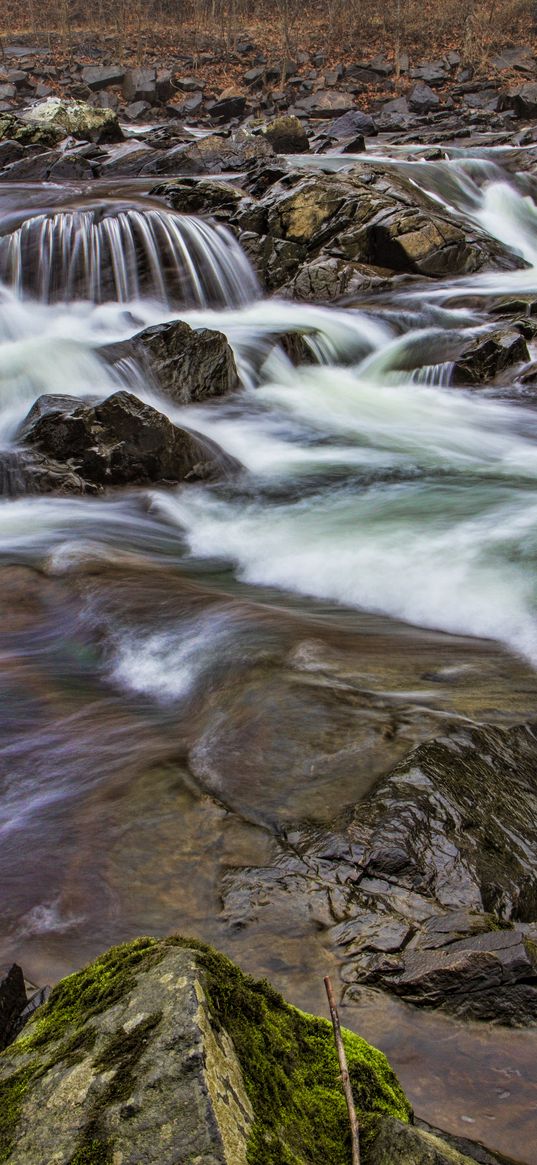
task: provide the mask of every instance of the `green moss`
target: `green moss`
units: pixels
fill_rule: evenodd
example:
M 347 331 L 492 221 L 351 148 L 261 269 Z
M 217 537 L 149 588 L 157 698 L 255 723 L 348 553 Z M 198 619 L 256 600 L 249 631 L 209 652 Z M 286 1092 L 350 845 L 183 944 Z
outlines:
M 339 1069 L 331 1025 L 328 1021 L 307 1015 L 286 1003 L 270 984 L 247 977 L 230 961 L 210 948 L 190 940 L 164 940 L 196 949 L 200 963 L 205 970 L 205 988 L 213 1020 L 222 1025 L 233 1040 L 255 1117 L 247 1153 L 251 1165 L 347 1165 L 350 1155 L 350 1139 L 346 1106 L 339 1079 Z M 408 1123 L 412 1110 L 385 1056 L 352 1032 L 342 1031 L 355 1101 L 359 1112 L 387 1113 Z
M 71 1160 L 69 1165 L 111 1165 L 113 1158 L 113 1151 L 110 1142 L 104 1141 L 98 1137 L 93 1136 L 89 1129 L 87 1135 L 84 1137 Z
M 20 1118 L 25 1094 L 31 1080 L 35 1077 L 36 1071 L 34 1065 L 31 1065 L 13 1074 L 5 1081 L 0 1084 L 0 1162 L 5 1162 L 10 1156 L 18 1123 Z
M 136 972 L 146 968 L 162 956 L 158 942 L 152 938 L 140 938 L 132 942 L 112 948 L 90 965 L 62 980 L 53 990 L 29 1036 L 20 1038 L 14 1046 L 21 1051 L 35 1049 L 60 1038 L 73 1028 L 80 1029 L 94 1016 L 110 1008 L 134 986 Z

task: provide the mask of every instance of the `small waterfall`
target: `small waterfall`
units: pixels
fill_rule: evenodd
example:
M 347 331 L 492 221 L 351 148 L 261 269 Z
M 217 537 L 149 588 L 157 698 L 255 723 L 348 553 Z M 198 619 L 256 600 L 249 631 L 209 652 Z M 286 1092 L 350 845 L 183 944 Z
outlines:
M 197 219 L 152 206 L 130 207 L 109 204 L 48 212 L 29 217 L 8 234 L 0 237 L 0 279 L 20 296 L 31 295 L 46 303 L 88 300 L 99 304 L 107 301 L 126 302 L 149 298 L 171 307 L 235 307 L 257 298 L 259 294 L 257 279 L 244 253 L 228 231 Z

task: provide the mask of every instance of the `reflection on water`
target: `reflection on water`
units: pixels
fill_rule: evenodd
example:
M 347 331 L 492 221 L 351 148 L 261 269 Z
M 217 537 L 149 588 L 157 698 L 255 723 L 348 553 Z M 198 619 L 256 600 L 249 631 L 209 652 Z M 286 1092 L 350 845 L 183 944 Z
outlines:
M 117 494 L 113 499 L 24 498 L 0 504 L 0 699 L 0 962 L 16 957 L 36 981 L 54 979 L 113 943 L 143 932 L 184 931 L 215 942 L 255 974 L 268 975 L 296 1004 L 324 1012 L 322 980 L 335 958 L 309 913 L 292 917 L 259 900 L 254 917 L 224 911 L 226 877 L 242 868 L 272 866 L 278 832 L 303 819 L 328 822 L 411 749 L 457 720 L 507 724 L 533 717 L 537 692 L 537 492 L 536 414 L 532 404 L 449 388 L 451 362 L 494 322 L 485 312 L 493 296 L 537 291 L 535 213 L 526 176 L 505 173 L 499 156 L 440 163 L 402 162 L 406 178 L 430 198 L 517 248 L 529 266 L 518 271 L 474 277 L 342 310 L 257 300 L 255 279 L 243 257 L 236 269 L 220 236 L 136 198 L 126 211 L 89 210 L 85 192 L 25 189 L 25 216 L 8 187 L 0 195 L 5 210 L 0 261 L 13 286 L 0 290 L 0 438 L 10 445 L 29 406 L 44 391 L 101 399 L 124 384 L 172 418 L 212 437 L 245 467 L 234 484 Z M 536 1098 L 534 1034 L 462 1025 L 365 991 L 360 1003 L 342 1007 L 345 1021 L 388 1052 L 419 1112 L 433 1124 L 479 1139 L 531 1165 L 537 1161 L 530 1134 Z M 227 332 L 243 382 L 240 393 L 216 406 L 178 409 L 132 364 L 112 370 L 99 348 L 176 316 Z M 138 261 L 124 235 L 138 231 L 159 279 L 163 249 L 172 268 L 169 230 L 188 265 L 198 244 L 192 278 L 212 293 L 195 296 L 153 284 L 149 299 L 137 279 Z M 305 333 L 309 364 L 295 369 L 277 341 L 283 331 Z M 44 251 L 32 288 L 45 302 L 27 301 L 20 266 L 26 246 Z M 79 278 L 87 277 L 86 294 L 104 302 L 69 302 Z M 115 286 L 104 295 L 99 282 L 105 251 Z

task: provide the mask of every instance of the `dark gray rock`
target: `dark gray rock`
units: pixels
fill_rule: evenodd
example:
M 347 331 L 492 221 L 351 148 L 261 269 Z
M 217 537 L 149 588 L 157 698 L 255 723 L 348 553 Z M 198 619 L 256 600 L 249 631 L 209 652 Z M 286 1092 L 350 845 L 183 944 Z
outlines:
M 90 89 L 94 91 L 100 91 L 112 85 L 122 85 L 125 74 L 125 69 L 118 65 L 110 65 L 108 66 L 89 66 L 82 69 L 81 74 L 82 81 Z
M 208 439 L 175 426 L 163 415 L 128 392 L 119 391 L 97 406 L 81 406 L 68 413 L 42 415 L 25 433 L 25 442 L 47 457 L 70 468 L 86 482 L 99 488 L 122 485 L 166 484 L 189 480 L 206 480 L 236 472 L 237 464 Z
M 127 105 L 123 112 L 125 118 L 130 121 L 142 120 L 150 112 L 151 108 L 150 103 L 144 100 L 138 100 Z
M 251 905 L 262 897 L 284 912 L 290 892 L 295 913 L 303 905 L 326 931 L 325 941 L 340 960 L 347 998 L 359 1000 L 363 984 L 394 993 L 417 1006 L 442 1008 L 457 1015 L 517 1026 L 537 1023 L 537 733 L 532 727 L 472 729 L 454 726 L 449 735 L 418 746 L 332 829 L 294 828 L 288 846 L 283 840 L 270 870 L 237 871 L 226 880 L 226 915 L 231 924 L 236 912 L 246 926 Z
M 438 95 L 424 82 L 419 82 L 412 91 L 408 99 L 409 109 L 413 112 L 420 114 L 426 114 L 439 108 L 440 102 Z
M 345 140 L 360 135 L 364 137 L 377 135 L 378 131 L 376 124 L 372 116 L 360 110 L 353 110 L 334 120 L 328 128 L 327 132 L 328 136 L 336 141 Z
M 125 99 L 129 102 L 145 101 L 153 105 L 157 100 L 157 81 L 156 70 L 153 68 L 141 68 L 137 69 L 127 69 L 123 82 L 123 92 Z
M 140 347 L 147 355 L 161 391 L 176 403 L 182 405 L 227 395 L 238 388 L 239 382 L 233 354 L 226 337 L 220 332 L 204 328 L 195 330 L 183 321 L 155 326 L 145 330 L 134 337 L 133 343 L 136 350 Z
M 215 102 L 207 105 L 207 109 L 212 119 L 224 122 L 239 118 L 244 115 L 246 107 L 246 98 L 239 94 L 222 98 Z
M 506 110 L 513 110 L 516 116 L 520 118 L 532 118 L 537 116 L 537 81 L 533 82 L 528 82 L 518 86 L 501 95 L 501 109 Z
M 530 357 L 525 338 L 518 330 L 509 329 L 496 331 L 479 338 L 474 344 L 455 361 L 452 377 L 452 384 L 481 384 L 491 382 L 507 369 L 520 364 L 529 363 Z
M 16 963 L 8 967 L 0 967 L 0 1052 L 10 1041 L 12 1031 L 17 1020 L 27 1003 L 27 998 L 23 974 L 21 969 Z

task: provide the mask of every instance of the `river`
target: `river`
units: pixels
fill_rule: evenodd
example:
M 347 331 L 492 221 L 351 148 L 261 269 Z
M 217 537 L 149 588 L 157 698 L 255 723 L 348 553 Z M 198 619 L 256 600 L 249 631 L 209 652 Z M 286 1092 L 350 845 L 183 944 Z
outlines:
M 228 870 L 270 864 L 272 841 L 280 828 L 302 818 L 326 823 L 415 745 L 440 730 L 447 717 L 507 724 L 533 717 L 537 687 L 537 412 L 532 388 L 462 390 L 450 384 L 461 335 L 470 341 L 490 329 L 494 301 L 537 297 L 537 210 L 522 150 L 453 150 L 434 162 L 377 150 L 362 156 L 402 170 L 419 193 L 521 254 L 525 268 L 405 286 L 330 309 L 263 297 L 245 254 L 223 229 L 173 213 L 134 181 L 112 190 L 104 184 L 0 186 L 0 440 L 8 451 L 32 403 L 44 392 L 97 400 L 124 386 L 174 420 L 209 436 L 245 467 L 234 483 L 117 492 L 108 498 L 28 497 L 3 500 L 0 506 L 1 617 L 0 960 L 17 959 L 36 983 L 56 979 L 111 944 L 143 932 L 183 931 L 215 942 L 253 973 L 267 975 L 298 1005 L 324 1011 L 322 976 L 336 964 L 328 945 L 310 919 L 267 913 L 252 932 L 227 918 L 221 892 Z M 372 994 L 361 1006 L 345 1005 L 344 1021 L 387 1051 L 420 1115 L 432 1123 L 536 1165 L 534 1126 L 537 1097 L 535 1033 L 464 1024 Z M 166 399 L 141 365 L 109 365 L 102 352 L 147 326 L 176 319 L 225 332 L 235 353 L 242 389 L 227 400 L 179 408 Z M 277 338 L 294 330 L 306 336 L 310 362 L 294 368 Z M 343 168 L 355 158 L 294 159 L 295 164 Z M 394 739 L 386 727 L 394 717 L 405 723 Z M 353 690 L 353 701 L 341 703 L 337 692 Z

